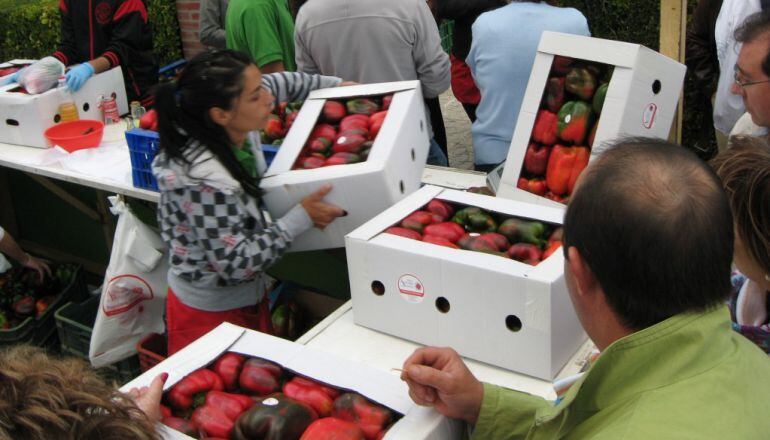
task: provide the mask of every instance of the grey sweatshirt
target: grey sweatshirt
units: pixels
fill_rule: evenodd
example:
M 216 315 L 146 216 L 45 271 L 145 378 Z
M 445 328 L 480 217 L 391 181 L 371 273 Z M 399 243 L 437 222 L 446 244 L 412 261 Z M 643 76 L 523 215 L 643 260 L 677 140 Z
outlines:
M 199 38 L 202 44 L 218 48 L 226 48 L 225 20 L 229 0 L 200 0 L 200 9 Z
M 295 29 L 295 51 L 298 71 L 331 75 L 362 83 L 374 83 L 419 79 L 422 84 L 423 95 L 427 98 L 436 97 L 450 87 L 450 62 L 447 54 L 442 50 L 438 28 L 425 0 L 311 0 L 301 7 L 297 17 Z

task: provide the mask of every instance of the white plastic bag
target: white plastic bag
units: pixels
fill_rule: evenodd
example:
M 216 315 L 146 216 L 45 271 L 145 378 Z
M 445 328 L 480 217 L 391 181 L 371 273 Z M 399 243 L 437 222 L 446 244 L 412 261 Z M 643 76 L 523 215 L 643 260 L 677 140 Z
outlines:
M 58 59 L 51 57 L 45 57 L 26 68 L 19 74 L 18 83 L 26 89 L 29 94 L 41 94 L 57 86 L 59 78 L 64 74 L 65 67 Z
M 109 197 L 112 206 L 111 211 L 119 216 L 117 224 L 111 257 L 105 276 L 105 282 L 102 288 L 101 300 L 90 343 L 89 357 L 94 367 L 100 367 L 120 361 L 136 353 L 136 344 L 144 337 L 152 333 L 165 333 L 164 316 L 167 282 L 168 261 L 166 247 L 159 234 L 140 221 L 123 201 L 117 197 Z

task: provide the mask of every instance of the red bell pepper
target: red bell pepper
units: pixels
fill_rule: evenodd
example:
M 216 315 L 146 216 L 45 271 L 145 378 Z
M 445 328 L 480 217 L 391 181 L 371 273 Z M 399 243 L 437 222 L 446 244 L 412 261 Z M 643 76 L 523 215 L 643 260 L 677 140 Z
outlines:
M 569 101 L 561 109 L 558 114 L 557 133 L 559 138 L 566 142 L 570 142 L 574 144 L 583 144 L 589 132 L 594 116 L 589 104 L 581 101 Z
M 447 221 L 436 224 L 427 225 L 424 229 L 424 233 L 431 236 L 444 238 L 452 243 L 456 243 L 465 233 L 464 228 L 455 222 L 445 222 Z
M 565 87 L 567 91 L 576 95 L 583 100 L 591 100 L 597 88 L 597 83 L 596 76 L 589 69 L 582 67 L 575 67 L 570 69 L 566 76 Z
M 363 431 L 356 424 L 346 421 L 331 417 L 328 417 L 317 420 L 311 424 L 301 436 L 300 440 L 365 440 Z
M 510 247 L 507 253 L 510 258 L 535 266 L 540 262 L 542 254 L 541 250 L 535 245 L 527 243 L 516 243 Z
M 227 416 L 223 409 L 212 405 L 205 405 L 194 409 L 190 420 L 203 432 L 206 437 L 210 436 L 214 437 L 229 438 L 234 426 L 234 420 Z
M 381 128 L 387 115 L 387 111 L 381 111 L 374 114 L 370 117 L 369 124 L 369 139 L 375 139 Z
M 449 240 L 443 237 L 426 234 L 423 236 L 422 241 L 428 243 L 456 249 L 460 248 L 455 244 Z
M 567 204 L 568 202 L 569 197 L 568 196 L 564 196 L 556 195 L 550 191 L 547 191 L 544 197 L 550 200 L 560 203 Z
M 422 235 L 418 232 L 414 230 L 400 227 L 390 227 L 383 232 L 395 235 L 416 240 L 422 240 Z
M 241 415 L 236 422 L 232 438 L 236 440 L 265 439 L 298 439 L 311 423 L 317 419 L 315 412 L 307 405 L 293 400 L 282 394 L 273 394 L 256 403 L 253 407 Z
M 329 100 L 324 103 L 322 111 L 322 119 L 327 122 L 332 123 L 336 123 L 343 119 L 347 114 L 345 106 L 341 103 L 336 101 Z
M 219 375 L 223 382 L 225 389 L 229 391 L 235 390 L 238 386 L 238 381 L 241 370 L 246 360 L 244 356 L 232 352 L 228 352 L 221 356 L 213 365 L 212 370 Z
M 541 146 L 535 143 L 530 143 L 526 151 L 524 161 L 524 170 L 528 173 L 535 175 L 543 175 L 545 174 L 551 149 L 551 147 L 545 145 Z
M 272 322 L 269 303 L 269 299 L 267 294 L 265 294 L 262 299 L 259 303 L 257 307 L 257 331 L 271 335 L 274 333 L 272 326 Z
M 329 391 L 330 388 L 313 381 L 298 377 L 295 378 L 283 385 L 283 392 L 286 396 L 311 407 L 319 417 L 326 417 L 330 415 L 334 401 L 334 399 Z
M 195 423 L 189 420 L 183 418 L 175 417 L 166 417 L 162 419 L 161 423 L 173 429 L 193 438 L 197 438 L 199 434 L 198 427 Z
M 173 416 L 172 412 L 170 408 L 160 403 L 159 408 L 161 415 L 161 419 L 163 419 L 168 418 Z
M 597 120 L 593 125 L 593 126 L 588 136 L 587 143 L 589 147 L 593 147 L 597 130 L 598 129 L 599 121 Z
M 279 390 L 280 386 L 280 380 L 282 373 L 282 369 L 279 365 L 263 359 L 257 358 L 250 358 L 244 364 L 239 377 L 239 384 L 242 390 L 262 396 L 264 396 Z
M 371 402 L 359 394 L 355 393 L 345 393 L 335 400 L 332 415 L 336 418 L 354 423 L 360 427 L 364 433 L 366 440 L 374 440 L 383 432 L 384 432 L 393 418 L 394 414 L 390 409 Z
M 330 140 L 336 138 L 337 132 L 335 128 L 331 125 L 322 123 L 315 126 L 308 139 L 308 143 L 317 138 L 322 137 Z
M 385 95 L 382 99 L 382 106 L 383 110 L 388 110 L 392 102 L 393 96 L 392 94 L 388 94 L 390 95 Z
M 325 161 L 324 166 L 341 165 L 356 163 L 361 162 L 361 158 L 358 154 L 343 152 L 338 152 L 340 153 L 335 153 Z
M 217 374 L 210 370 L 206 369 L 200 369 L 191 373 L 176 384 L 168 391 L 167 396 L 168 403 L 174 408 L 178 410 L 186 410 L 203 401 L 203 396 L 210 391 L 221 391 L 225 388 L 222 380 Z
M 587 165 L 590 153 L 586 147 L 565 147 L 557 144 L 553 149 L 550 156 L 546 174 L 546 182 L 549 189 L 555 195 L 560 196 L 571 193 L 580 174 Z
M 539 178 L 528 179 L 520 177 L 517 184 L 517 187 L 524 190 L 537 195 L 542 196 L 546 195 L 547 189 L 545 179 Z
M 548 247 L 546 249 L 543 253 L 541 259 L 542 260 L 544 260 L 550 256 L 555 252 L 562 247 L 562 242 L 558 240 L 553 240 L 555 241 L 549 241 Z
M 558 56 L 558 55 L 553 58 L 552 69 L 553 73 L 560 76 L 565 75 L 568 73 L 573 62 L 572 58 L 564 56 Z
M 554 145 L 557 141 L 558 118 L 556 114 L 547 110 L 539 110 L 535 121 L 532 133 L 532 139 L 540 144 L 549 145 Z
M 426 208 L 427 211 L 439 216 L 442 218 L 441 222 L 448 220 L 454 214 L 454 210 L 452 206 L 448 203 L 438 199 L 432 199 L 428 204 Z
M 510 246 L 509 242 L 507 238 L 501 234 L 493 232 L 489 233 L 485 233 L 477 237 L 476 240 L 484 240 L 490 243 L 495 247 L 497 251 L 502 251 L 506 250 Z
M 558 112 L 564 102 L 565 78 L 561 77 L 554 77 L 547 80 L 545 91 L 545 103 L 548 110 L 554 113 Z
M 206 396 L 205 405 L 218 407 L 220 409 L 232 420 L 236 420 L 238 416 L 253 406 L 255 403 L 254 399 L 248 396 L 242 394 L 228 393 L 220 391 L 211 391 Z
M 345 131 L 350 129 L 361 128 L 368 129 L 369 125 L 369 117 L 365 115 L 355 114 L 345 117 L 340 123 L 339 127 L 340 131 Z M 335 140 L 335 137 L 330 138 Z
M 435 222 L 433 215 L 429 212 L 425 211 L 415 211 L 404 219 L 401 223 L 401 227 L 414 230 L 420 233 L 423 233 L 424 228 L 429 225 Z

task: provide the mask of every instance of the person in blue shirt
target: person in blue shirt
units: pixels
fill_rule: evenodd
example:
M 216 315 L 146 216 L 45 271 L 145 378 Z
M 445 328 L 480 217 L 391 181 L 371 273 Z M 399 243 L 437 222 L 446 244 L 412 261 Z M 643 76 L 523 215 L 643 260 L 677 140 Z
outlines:
M 577 9 L 556 7 L 553 1 L 515 0 L 506 6 L 480 15 L 473 25 L 471 49 L 466 60 L 481 94 L 481 100 L 476 112 L 477 119 L 471 127 L 476 169 L 482 171 L 489 171 L 505 160 L 528 82 L 542 31 L 552 31 L 590 36 L 586 18 Z

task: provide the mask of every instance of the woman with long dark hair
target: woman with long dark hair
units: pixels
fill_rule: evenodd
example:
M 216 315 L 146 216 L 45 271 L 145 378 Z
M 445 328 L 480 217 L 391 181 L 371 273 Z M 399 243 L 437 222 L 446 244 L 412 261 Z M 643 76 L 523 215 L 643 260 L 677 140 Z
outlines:
M 336 218 L 346 214 L 341 208 L 325 203 L 322 198 L 332 189 L 327 186 L 305 198 L 284 216 L 273 222 L 267 221 L 259 208 L 260 195 L 259 180 L 266 167 L 261 151 L 257 130 L 264 127 L 275 102 L 303 100 L 311 89 L 341 85 L 339 78 L 297 73 L 280 73 L 263 76 L 247 55 L 230 49 L 201 53 L 189 62 L 176 82 L 162 85 L 156 93 L 161 148 L 152 166 L 161 194 L 158 215 L 161 233 L 170 250 L 169 285 L 166 316 L 170 355 L 225 321 L 247 327 L 256 328 L 256 305 L 265 292 L 264 270 L 280 258 L 296 236 L 312 227 L 324 228 Z

